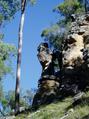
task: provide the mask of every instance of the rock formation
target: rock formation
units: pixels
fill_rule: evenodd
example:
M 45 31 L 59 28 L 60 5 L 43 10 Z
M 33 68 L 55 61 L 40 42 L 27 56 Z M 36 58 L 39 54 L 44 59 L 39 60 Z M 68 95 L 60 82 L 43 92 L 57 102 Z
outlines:
M 47 43 L 41 43 L 38 48 L 38 55 L 37 55 L 40 62 L 42 66 L 42 72 L 41 77 L 38 84 L 38 90 L 34 98 L 33 103 L 33 107 L 37 108 L 36 107 L 36 106 L 38 107 L 40 105 L 50 103 L 55 99 L 57 98 L 59 90 L 60 84 L 59 70 L 57 73 L 55 70 L 54 66 L 54 62 L 57 58 L 58 62 L 60 60 L 59 55 L 60 57 L 60 52 L 56 51 L 58 52 L 54 52 L 50 51 Z M 57 55 L 56 53 L 58 53 L 58 57 Z
M 69 93 L 69 90 L 68 89 L 74 90 L 71 92 L 77 93 L 79 91 L 84 90 L 86 86 L 89 82 L 89 75 L 88 70 L 89 72 L 88 63 L 89 58 L 88 57 L 89 53 L 88 49 L 89 51 L 89 14 L 85 14 L 87 15 L 77 16 L 75 16 L 75 18 L 71 24 L 71 31 L 70 31 L 68 36 L 67 37 L 64 41 L 63 46 L 63 55 L 62 59 L 63 65 L 62 71 L 63 75 L 62 81 L 65 88 L 66 89 L 67 89 Z
M 57 52 L 59 51 L 54 52 L 50 51 L 47 43 L 43 43 L 39 45 L 38 50 L 38 58 L 42 66 L 42 73 L 38 86 L 38 90 L 34 98 L 33 103 L 33 108 L 35 104 L 35 106 L 40 106 L 38 105 L 49 103 L 58 98 L 58 95 L 65 93 L 66 94 L 72 94 L 74 95 L 80 93 L 80 92 L 85 90 L 89 84 L 89 14 L 85 14 L 80 16 L 78 15 L 72 15 L 71 17 L 73 21 L 72 21 L 71 25 L 71 29 L 69 32 L 68 36 L 63 41 L 62 48 L 62 52 Z M 58 61 L 60 69 L 58 72 L 56 72 L 54 67 L 55 63 L 54 63 L 57 58 L 57 62 Z

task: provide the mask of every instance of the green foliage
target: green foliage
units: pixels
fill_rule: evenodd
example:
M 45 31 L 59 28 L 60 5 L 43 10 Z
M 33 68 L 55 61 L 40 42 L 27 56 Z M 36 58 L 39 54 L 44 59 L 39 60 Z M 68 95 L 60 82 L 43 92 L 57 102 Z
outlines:
M 2 24 L 2 22 L 6 20 L 10 20 L 14 15 L 16 12 L 17 11 L 19 10 L 20 6 L 20 0 L 0 0 L 0 24 Z
M 11 69 L 12 70 L 10 66 L 11 66 L 11 59 L 10 61 L 11 58 L 16 56 L 16 50 L 15 46 L 11 45 L 1 42 L 0 43 L 0 79 L 2 79 L 2 77 L 8 73 L 11 73 Z M 9 64 L 10 64 L 10 65 L 9 66 Z
M 1 78 L 6 74 L 12 71 L 11 70 L 10 66 L 8 66 L 9 64 L 8 63 L 10 62 L 10 58 L 16 54 L 16 48 L 13 46 L 2 42 L 4 35 L 2 34 L 0 34 L 0 78 Z M 4 21 L 9 20 L 13 17 L 16 12 L 17 11 L 18 11 L 20 7 L 19 8 L 20 2 L 20 0 L 0 0 L 0 27 Z
M 59 27 L 56 23 L 56 25 L 52 25 L 51 28 L 44 29 L 42 32 L 41 36 L 43 37 L 44 36 L 48 36 L 50 33 L 55 32 L 59 29 Z
M 15 91 L 10 90 L 10 91 L 7 92 L 5 96 L 5 100 L 6 100 L 8 105 L 9 105 L 11 109 L 15 109 Z M 21 95 L 20 106 L 21 107 L 25 107 L 26 106 L 26 102 L 25 101 L 22 97 Z
M 56 10 L 63 16 L 64 16 L 66 20 L 69 20 L 72 14 L 76 14 L 79 13 L 77 14 L 84 12 L 84 6 L 83 8 L 82 4 L 79 4 L 81 3 L 77 0 L 64 0 L 64 2 L 57 6 L 55 9 Z
M 21 0 L 0 0 L 0 25 L 5 21 L 11 20 L 14 16 L 17 11 L 20 10 L 21 6 Z M 30 1 L 30 4 L 33 5 L 36 3 L 36 0 L 28 0 L 27 1 L 28 4 L 28 1 Z
M 9 105 L 11 109 L 11 110 L 15 109 L 15 91 L 11 90 L 7 92 L 6 92 L 3 98 L 2 97 L 2 102 L 5 107 L 7 107 Z M 33 97 L 33 95 L 34 95 L 32 91 L 27 90 L 25 93 L 25 94 L 21 92 L 20 93 L 20 107 L 24 107 L 24 109 L 25 109 L 29 108 L 30 104 L 29 105 L 29 101 L 32 101 Z
M 29 118 L 34 119 L 64 119 L 64 118 L 63 117 L 68 114 L 68 115 L 65 119 L 85 119 L 89 119 L 89 91 L 87 91 L 80 100 L 79 103 L 74 106 L 73 105 L 73 97 L 66 97 L 65 99 L 61 100 L 60 100 L 57 102 L 50 104 L 49 105 L 40 107 L 40 109 L 35 112 L 32 112 L 27 115 L 28 114 L 24 114 L 23 116 L 23 114 L 16 117 L 16 119 L 23 119 L 22 116 L 26 118 L 27 119 L 31 119 Z
M 11 60 L 11 58 L 16 56 L 16 50 L 15 46 L 4 43 L 1 41 L 0 44 L 0 100 L 2 103 L 4 107 L 6 107 L 8 103 L 9 102 L 5 99 L 3 89 L 3 80 L 2 80 L 5 75 L 9 73 L 12 73 Z
M 9 64 L 10 64 L 10 58 L 15 55 L 16 55 L 16 50 L 15 46 L 10 45 L 2 42 L 3 38 L 4 38 L 4 34 L 0 34 L 0 78 L 1 78 L 8 73 L 9 73 L 11 72 L 11 68 Z M 1 27 L 3 22 L 4 24 L 4 21 L 10 20 L 14 15 L 15 14 L 18 9 L 19 11 L 19 7 L 20 1 L 18 0 L 0 0 L 0 25 Z
M 17 53 L 16 48 L 14 45 L 8 44 L 3 42 L 4 36 L 4 34 L 0 34 L 0 100 L 3 104 L 5 107 L 8 103 L 9 102 L 5 99 L 3 89 L 3 84 L 2 80 L 6 74 L 10 73 L 11 75 L 12 71 L 12 64 L 13 60 L 12 62 L 13 58 L 12 60 L 13 56 L 15 58 Z M 15 14 L 20 8 L 20 2 L 22 1 L 18 0 L 0 0 L 0 28 L 2 28 L 3 24 L 5 23 L 3 22 L 9 21 L 13 18 Z
M 54 11 L 58 11 L 56 12 L 58 13 L 62 16 L 60 16 L 60 19 L 54 26 L 58 26 L 57 27 L 57 29 L 54 29 L 56 28 L 52 26 L 52 27 L 46 29 L 42 31 L 42 32 L 41 36 L 44 37 L 44 40 L 48 41 L 50 45 L 54 47 L 55 48 L 59 49 L 63 47 L 61 47 L 62 43 L 62 42 L 68 34 L 70 30 L 71 22 L 72 18 L 71 20 L 71 15 L 74 14 L 81 14 L 85 12 L 84 7 L 83 1 L 79 0 L 65 0 L 55 8 Z
M 54 46 L 54 48 L 60 49 L 61 45 L 62 39 L 59 38 L 61 38 L 63 34 L 62 35 L 62 30 L 63 29 L 59 28 L 60 27 L 56 24 L 54 25 L 49 28 L 43 30 L 41 36 L 44 37 L 44 40 L 49 42 L 50 46 Z
M 15 92 L 13 91 L 8 91 L 5 96 L 5 100 L 7 103 L 7 105 L 9 105 L 11 109 L 14 109 L 15 105 Z

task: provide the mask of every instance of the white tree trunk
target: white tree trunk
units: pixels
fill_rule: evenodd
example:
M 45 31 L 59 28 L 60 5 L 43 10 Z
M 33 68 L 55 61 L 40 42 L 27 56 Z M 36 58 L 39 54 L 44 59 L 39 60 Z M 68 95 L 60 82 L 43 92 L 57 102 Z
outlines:
M 16 82 L 15 95 L 15 112 L 16 114 L 19 113 L 19 109 L 20 95 L 20 82 L 21 68 L 21 59 L 22 49 L 23 35 L 23 28 L 24 26 L 25 12 L 26 0 L 22 0 L 21 3 L 21 17 L 19 27 L 18 41 L 18 49 L 17 62 L 17 67 L 16 78 Z

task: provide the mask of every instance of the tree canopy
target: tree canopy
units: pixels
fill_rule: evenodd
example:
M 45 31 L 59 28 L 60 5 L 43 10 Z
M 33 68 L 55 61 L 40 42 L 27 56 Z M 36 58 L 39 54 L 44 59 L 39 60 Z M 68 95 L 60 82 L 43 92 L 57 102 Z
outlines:
M 84 13 L 86 8 L 84 7 L 86 7 L 85 4 L 89 7 L 89 5 L 86 3 L 89 1 L 85 0 L 64 0 L 61 4 L 57 5 L 53 10 L 53 11 L 58 13 L 59 15 L 60 13 L 59 21 L 49 28 L 44 29 L 42 32 L 41 36 L 45 38 L 44 39 L 50 43 L 48 44 L 52 44 L 50 45 L 56 48 L 60 48 L 61 46 L 62 41 L 68 33 L 70 29 L 70 24 L 72 20 L 71 17 L 72 14 L 82 14 Z M 57 29 L 55 30 L 54 26 L 56 26 Z
M 4 22 L 2 21 L 9 20 L 13 17 L 16 12 L 17 11 L 18 11 L 20 7 L 19 8 L 20 0 L 0 0 L 0 24 L 1 24 Z
M 80 13 L 84 11 L 84 7 L 83 6 L 79 1 L 80 0 L 64 0 L 64 2 L 58 5 L 55 9 L 56 10 L 63 16 L 66 18 L 64 19 L 69 19 L 70 18 L 72 14 Z
M 11 72 L 11 68 L 9 64 L 8 66 L 8 62 L 10 62 L 10 58 L 16 54 L 16 50 L 15 46 L 5 43 L 4 44 L 3 38 L 4 40 L 4 34 L 2 33 L 0 33 L 0 68 L 1 66 L 0 71 L 0 78 L 1 78 L 6 74 Z M 20 8 L 20 0 L 0 0 L 0 26 L 2 26 L 5 21 L 8 21 L 13 18 L 15 14 Z
M 11 45 L 1 42 L 0 43 L 0 78 L 1 78 L 8 73 L 12 72 L 11 71 L 10 62 L 11 64 L 10 59 L 10 58 L 16 55 L 16 50 L 15 46 Z

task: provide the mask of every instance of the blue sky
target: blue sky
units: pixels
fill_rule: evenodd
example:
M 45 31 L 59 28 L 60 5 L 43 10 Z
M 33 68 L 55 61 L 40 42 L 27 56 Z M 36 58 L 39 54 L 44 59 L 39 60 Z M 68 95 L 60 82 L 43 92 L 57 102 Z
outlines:
M 62 0 L 47 0 L 47 2 L 44 0 L 39 0 L 36 5 L 32 7 L 29 4 L 26 9 L 26 14 L 24 28 L 24 32 L 23 47 L 22 54 L 21 75 L 21 89 L 25 90 L 28 89 L 37 88 L 37 84 L 41 74 L 41 66 L 37 58 L 37 47 L 43 40 L 40 35 L 41 35 L 42 30 L 48 27 L 58 21 L 59 17 L 60 16 L 56 13 L 55 13 L 52 11 L 55 6 L 59 4 Z M 4 27 L 3 31 L 5 34 L 5 41 L 9 43 L 11 43 L 17 46 L 18 46 L 18 30 L 20 18 L 20 13 L 18 12 L 15 16 L 14 21 L 13 19 L 10 23 L 6 24 L 5 29 Z M 13 90 L 15 87 L 15 82 L 16 78 L 14 77 L 7 76 L 5 80 L 4 81 L 4 89 L 5 91 L 9 90 Z M 16 68 L 16 61 L 14 64 L 15 70 Z

